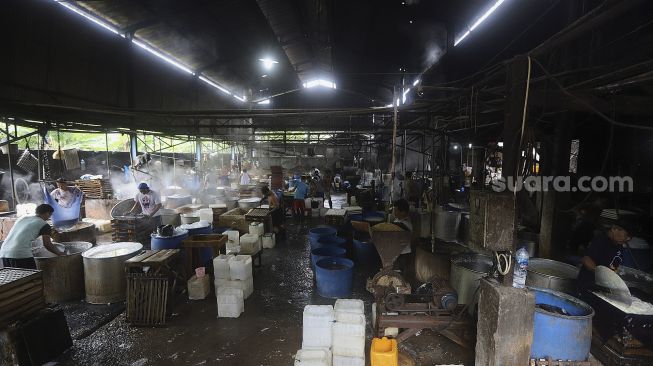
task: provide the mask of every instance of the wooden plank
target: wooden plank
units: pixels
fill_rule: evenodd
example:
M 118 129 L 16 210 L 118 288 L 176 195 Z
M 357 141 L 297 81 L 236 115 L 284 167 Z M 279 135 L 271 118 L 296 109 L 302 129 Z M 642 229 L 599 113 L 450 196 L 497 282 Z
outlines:
M 142 261 L 152 264 L 163 264 L 163 260 L 162 259 L 165 255 L 166 254 L 166 250 L 160 250 L 155 253 L 155 254 L 148 258 Z
M 155 255 L 155 251 L 149 250 L 145 250 L 144 252 L 127 260 L 127 261 L 124 263 L 129 264 L 140 262 L 145 259 L 151 257 L 154 253 Z

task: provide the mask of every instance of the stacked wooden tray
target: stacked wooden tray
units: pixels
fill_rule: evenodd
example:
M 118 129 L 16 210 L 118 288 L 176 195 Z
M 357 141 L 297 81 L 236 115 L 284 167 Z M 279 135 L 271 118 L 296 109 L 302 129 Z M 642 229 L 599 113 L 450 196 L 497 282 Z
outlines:
M 137 242 L 142 244 L 146 247 L 149 247 L 150 239 L 151 239 L 150 234 L 154 231 L 155 227 L 152 220 L 137 216 L 120 216 L 111 220 L 112 234 L 112 240 L 115 242 Z
M 268 208 L 252 208 L 249 212 L 245 214 L 245 218 L 248 223 L 255 222 L 259 222 L 265 224 L 265 232 L 272 232 L 273 227 L 271 213 L 273 211 Z
M 42 271 L 16 268 L 2 268 L 0 271 L 0 328 L 5 326 L 15 321 L 21 320 L 45 308 L 45 299 L 43 289 Z
M 96 199 L 106 199 L 112 197 L 113 193 L 110 181 L 107 179 L 92 179 L 90 180 L 76 180 L 75 185 L 84 193 L 87 198 Z
M 280 166 L 272 166 L 270 167 L 271 171 L 271 187 L 269 187 L 273 190 L 279 190 L 283 188 L 283 168 Z

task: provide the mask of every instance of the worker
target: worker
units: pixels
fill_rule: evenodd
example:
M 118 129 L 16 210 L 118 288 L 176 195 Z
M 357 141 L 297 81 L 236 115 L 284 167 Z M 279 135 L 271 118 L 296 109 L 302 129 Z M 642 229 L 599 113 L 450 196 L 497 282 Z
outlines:
M 324 197 L 329 203 L 329 208 L 332 209 L 333 207 L 331 195 L 332 185 L 332 181 L 333 179 L 331 175 L 331 171 L 329 170 L 325 170 L 325 174 L 322 180 L 324 192 Z
M 29 269 L 36 269 L 36 263 L 33 256 L 32 249 L 32 241 L 41 236 L 45 248 L 49 251 L 59 256 L 66 254 L 55 247 L 51 240 L 51 226 L 46 222 L 52 215 L 54 208 L 50 205 L 46 204 L 42 204 L 36 207 L 35 215 L 24 216 L 18 219 L 10 231 L 6 239 L 0 248 L 0 255 L 4 267 L 11 267 Z
M 243 169 L 240 179 L 240 185 L 244 185 L 245 186 L 250 184 L 251 179 L 246 169 Z
M 146 182 L 141 182 L 138 186 L 139 191 L 134 198 L 135 204 L 129 212 L 130 214 L 134 213 L 139 204 L 141 208 L 141 211 L 145 216 L 153 218 L 157 221 L 157 227 L 160 223 L 160 210 L 162 206 L 160 196 L 158 193 L 150 189 Z
M 416 180 L 412 179 L 412 172 L 408 171 L 405 175 L 405 195 L 408 202 L 415 205 L 415 207 L 419 207 L 419 203 L 420 197 L 419 187 Z
M 306 209 L 305 206 L 305 199 L 308 192 L 308 185 L 300 179 L 296 179 L 294 184 L 293 205 L 293 214 L 297 217 L 304 217 Z
M 577 280 L 577 285 L 578 295 L 582 297 L 585 291 L 592 288 L 595 282 L 594 271 L 597 266 L 605 266 L 615 271 L 623 261 L 622 250 L 635 233 L 635 225 L 627 220 L 619 219 L 606 231 L 601 232 L 593 238 L 585 254 L 581 259 L 581 268 Z
M 413 227 L 411 219 L 409 202 L 405 199 L 396 200 L 393 205 L 394 224 L 407 231 L 413 232 Z M 399 269 L 406 272 L 413 261 L 412 250 L 411 245 L 404 248 L 395 262 L 395 268 Z
M 52 198 L 60 207 L 65 208 L 70 208 L 73 204 L 77 198 L 81 196 L 81 201 L 83 205 L 84 199 L 84 195 L 82 191 L 77 187 L 69 187 L 63 178 L 56 179 L 57 188 L 53 190 L 50 194 Z
M 276 194 L 272 191 L 266 186 L 261 188 L 261 192 L 264 197 L 260 200 L 262 205 L 266 200 L 268 205 L 271 210 L 270 214 L 272 219 L 273 230 L 280 238 L 284 236 L 285 230 L 283 226 L 283 214 L 284 214 L 279 201 Z

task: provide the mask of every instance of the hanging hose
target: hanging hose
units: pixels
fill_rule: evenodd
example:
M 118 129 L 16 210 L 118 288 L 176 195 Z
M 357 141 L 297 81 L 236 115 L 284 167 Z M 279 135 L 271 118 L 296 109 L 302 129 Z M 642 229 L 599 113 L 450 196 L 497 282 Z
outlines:
M 509 272 L 512 265 L 512 253 L 510 252 L 504 253 L 494 252 L 495 257 L 497 262 L 497 270 L 502 276 L 506 276 Z M 504 268 L 502 265 L 502 259 L 505 266 Z

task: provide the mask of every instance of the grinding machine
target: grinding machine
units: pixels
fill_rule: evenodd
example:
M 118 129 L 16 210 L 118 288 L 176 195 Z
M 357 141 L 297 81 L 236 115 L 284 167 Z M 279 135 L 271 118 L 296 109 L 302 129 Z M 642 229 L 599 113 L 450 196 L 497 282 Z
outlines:
M 411 233 L 406 231 L 370 231 L 372 240 L 380 256 L 383 268 L 371 279 L 367 283 L 367 290 L 374 294 L 375 299 L 373 320 L 375 336 L 381 337 L 385 335 L 387 329 L 397 329 L 396 340 L 401 342 L 425 329 L 432 329 L 464 347 L 470 347 L 468 336 L 471 330 L 470 323 L 464 315 L 466 308 L 458 305 L 456 291 L 451 288 L 448 280 L 435 276 L 413 292 L 410 285 L 399 272 L 393 270 L 393 264 L 404 248 L 411 244 Z

